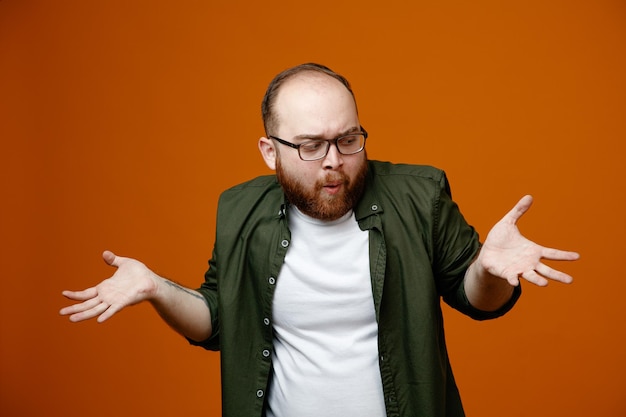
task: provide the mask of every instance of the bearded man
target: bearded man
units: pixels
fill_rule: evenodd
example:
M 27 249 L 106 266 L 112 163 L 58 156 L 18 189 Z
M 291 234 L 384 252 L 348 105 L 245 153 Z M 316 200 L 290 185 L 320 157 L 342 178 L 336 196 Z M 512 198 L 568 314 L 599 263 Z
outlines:
M 541 286 L 552 280 L 569 283 L 573 278 L 544 264 L 541 260 L 576 260 L 577 253 L 543 247 L 523 237 L 515 224 L 533 202 L 527 195 L 492 228 L 483 244 L 451 198 L 448 180 L 441 170 L 425 166 L 394 164 L 368 160 L 365 148 L 368 133 L 360 124 L 355 97 L 347 80 L 323 65 L 305 64 L 283 71 L 270 83 L 261 107 L 266 134 L 257 142 L 264 161 L 277 175 L 259 177 L 224 192 L 219 199 L 215 245 L 203 285 L 195 291 L 158 276 L 139 261 L 104 252 L 105 261 L 118 269 L 112 277 L 85 291 L 64 291 L 65 297 L 82 302 L 60 310 L 74 322 L 96 317 L 102 322 L 125 307 L 148 300 L 164 320 L 193 344 L 221 352 L 223 416 L 307 417 L 386 416 L 457 417 L 465 415 L 447 355 L 440 300 L 478 321 L 499 317 L 511 309 L 521 294 L 520 278 Z

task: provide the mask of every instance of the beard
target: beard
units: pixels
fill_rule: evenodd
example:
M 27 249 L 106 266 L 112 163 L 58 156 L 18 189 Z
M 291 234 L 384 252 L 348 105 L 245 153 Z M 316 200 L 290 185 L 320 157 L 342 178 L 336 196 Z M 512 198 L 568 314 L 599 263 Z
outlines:
M 352 181 L 344 172 L 329 172 L 323 180 L 318 180 L 312 187 L 308 187 L 297 179 L 285 172 L 280 163 L 280 157 L 276 162 L 276 174 L 289 203 L 295 206 L 303 213 L 318 220 L 329 221 L 338 219 L 352 209 L 360 199 L 363 193 L 367 171 L 367 158 L 365 157 L 357 172 L 355 177 Z M 342 190 L 335 194 L 328 194 L 324 192 L 324 185 L 331 182 L 341 182 Z

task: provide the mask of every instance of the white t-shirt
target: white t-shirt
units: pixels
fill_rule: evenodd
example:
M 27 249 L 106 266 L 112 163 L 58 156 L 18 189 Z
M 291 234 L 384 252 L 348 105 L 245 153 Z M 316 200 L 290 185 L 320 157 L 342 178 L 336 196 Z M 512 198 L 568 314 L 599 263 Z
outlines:
M 352 211 L 336 221 L 326 222 L 310 218 L 291 206 L 290 215 L 291 243 L 278 279 L 273 303 L 274 345 L 273 361 L 274 373 L 269 393 L 268 417 L 382 417 L 386 416 L 378 358 L 377 336 L 378 332 L 372 294 L 369 266 L 368 232 L 360 230 Z

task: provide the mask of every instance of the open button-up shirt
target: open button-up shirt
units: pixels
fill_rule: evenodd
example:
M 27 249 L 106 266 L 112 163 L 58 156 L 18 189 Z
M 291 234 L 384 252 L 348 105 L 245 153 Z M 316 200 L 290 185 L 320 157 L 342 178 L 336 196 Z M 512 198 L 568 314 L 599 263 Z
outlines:
M 365 192 L 354 210 L 360 229 L 369 231 L 369 250 L 371 281 L 378 328 L 379 364 L 382 378 L 387 416 L 456 417 L 464 415 L 460 397 L 449 362 L 445 341 L 440 299 L 473 319 L 482 320 L 498 317 L 507 312 L 519 298 L 522 289 L 518 286 L 509 302 L 496 312 L 486 312 L 475 309 L 467 300 L 463 283 L 465 272 L 479 251 L 480 243 L 476 231 L 466 222 L 452 198 L 445 172 L 432 167 L 369 161 Z M 221 351 L 222 375 L 222 410 L 225 417 L 263 416 L 272 368 L 273 331 L 272 326 L 272 301 L 277 279 L 290 243 L 285 197 L 275 176 L 263 176 L 226 190 L 219 199 L 215 245 L 203 285 L 198 289 L 205 297 L 211 312 L 213 333 L 208 340 L 190 343 Z

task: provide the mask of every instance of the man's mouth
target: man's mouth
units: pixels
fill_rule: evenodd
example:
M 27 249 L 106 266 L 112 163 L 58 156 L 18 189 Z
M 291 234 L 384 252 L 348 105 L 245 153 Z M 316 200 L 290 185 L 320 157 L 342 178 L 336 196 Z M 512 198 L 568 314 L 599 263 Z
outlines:
M 329 182 L 325 184 L 324 183 L 324 188 L 328 193 L 333 194 L 337 193 L 340 190 L 343 183 L 342 181 L 332 181 L 334 182 Z

